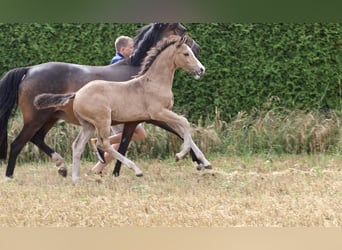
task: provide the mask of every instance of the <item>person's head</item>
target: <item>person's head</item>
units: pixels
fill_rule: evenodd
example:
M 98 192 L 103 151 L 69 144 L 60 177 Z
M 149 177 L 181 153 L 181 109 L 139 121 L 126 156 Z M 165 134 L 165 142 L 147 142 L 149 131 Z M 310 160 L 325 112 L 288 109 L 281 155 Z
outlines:
M 133 50 L 134 43 L 132 38 L 127 36 L 119 36 L 115 41 L 115 48 L 117 52 L 118 52 L 126 58 L 130 56 L 132 54 Z

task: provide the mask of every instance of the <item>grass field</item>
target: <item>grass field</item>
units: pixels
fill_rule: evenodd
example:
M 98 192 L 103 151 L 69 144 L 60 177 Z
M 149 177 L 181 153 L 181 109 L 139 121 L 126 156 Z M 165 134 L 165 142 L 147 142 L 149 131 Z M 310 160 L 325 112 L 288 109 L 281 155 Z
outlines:
M 272 157 L 260 156 L 229 157 L 212 155 L 209 158 L 213 165 L 213 170 L 197 171 L 193 163 L 188 159 L 176 163 L 173 159 L 165 160 L 140 160 L 136 162 L 144 173 L 144 177 L 138 178 L 124 166 L 119 178 L 111 177 L 112 165 L 105 173 L 104 178 L 94 177 L 83 179 L 77 184 L 72 184 L 70 175 L 66 179 L 58 176 L 56 167 L 52 163 L 40 164 L 36 166 L 34 162 L 27 164 L 18 164 L 13 180 L 5 182 L 3 176 L 0 185 L 0 227 L 26 227 L 37 226 L 62 227 L 108 227 L 129 225 L 143 227 L 165 226 L 170 227 L 230 227 L 253 226 L 288 227 L 342 227 L 342 157 L 326 155 L 292 155 Z M 94 164 L 91 162 L 83 162 L 81 170 L 82 176 Z M 2 163 L 0 170 L 4 174 L 6 164 Z

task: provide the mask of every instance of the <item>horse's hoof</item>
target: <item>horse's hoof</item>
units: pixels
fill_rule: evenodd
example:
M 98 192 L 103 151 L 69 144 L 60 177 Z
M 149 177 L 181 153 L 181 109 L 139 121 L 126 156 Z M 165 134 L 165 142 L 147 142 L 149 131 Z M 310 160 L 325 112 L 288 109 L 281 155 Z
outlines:
M 67 169 L 64 167 L 62 167 L 58 169 L 59 176 L 60 175 L 64 177 L 67 177 Z
M 143 173 L 139 173 L 135 175 L 138 177 L 143 177 Z
M 3 180 L 4 183 L 9 182 L 14 180 L 13 176 L 5 176 Z

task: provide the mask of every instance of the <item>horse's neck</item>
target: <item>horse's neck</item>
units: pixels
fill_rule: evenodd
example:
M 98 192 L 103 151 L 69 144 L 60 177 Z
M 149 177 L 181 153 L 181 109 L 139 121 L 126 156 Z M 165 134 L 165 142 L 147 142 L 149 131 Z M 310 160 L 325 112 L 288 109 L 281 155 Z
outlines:
M 103 74 L 102 78 L 95 78 L 96 79 L 100 79 L 112 81 L 125 81 L 130 80 L 133 76 L 138 74 L 140 67 L 131 65 L 127 62 L 118 62 L 117 64 L 113 64 L 111 65 L 105 66 L 105 70 L 102 70 Z M 98 77 L 99 72 L 93 72 L 97 74 L 95 75 Z
M 169 53 L 168 51 L 164 51 L 157 57 L 148 70 L 145 74 L 145 78 L 146 77 L 151 80 L 147 82 L 152 85 L 154 84 L 158 85 L 158 88 L 166 88 L 171 89 L 173 81 L 176 68 L 175 64 L 174 63 L 174 55 Z

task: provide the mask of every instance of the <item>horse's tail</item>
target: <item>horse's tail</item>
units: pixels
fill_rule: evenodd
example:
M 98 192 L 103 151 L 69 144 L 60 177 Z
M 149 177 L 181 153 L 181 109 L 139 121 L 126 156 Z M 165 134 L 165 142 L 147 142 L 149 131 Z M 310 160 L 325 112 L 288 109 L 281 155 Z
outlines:
M 18 102 L 19 86 L 30 67 L 24 67 L 20 68 L 16 68 L 9 71 L 0 81 L 0 159 L 6 159 L 7 154 L 7 150 L 8 144 L 7 146 L 8 137 L 7 132 L 9 119 L 13 110 L 17 109 Z
M 62 107 L 68 104 L 71 99 L 74 99 L 75 95 L 75 93 L 59 94 L 44 93 L 36 96 L 34 100 L 34 104 L 37 109 L 43 109 L 55 107 Z

